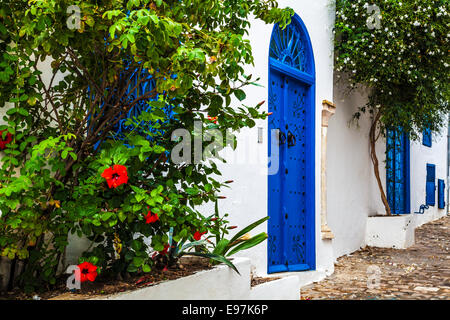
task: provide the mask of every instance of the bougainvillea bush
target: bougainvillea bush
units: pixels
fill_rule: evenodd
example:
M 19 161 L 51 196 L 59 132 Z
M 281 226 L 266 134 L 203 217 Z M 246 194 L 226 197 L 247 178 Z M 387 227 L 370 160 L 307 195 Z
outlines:
M 89 281 L 99 276 L 151 271 L 158 260 L 173 264 L 176 259 L 159 259 L 166 256 L 174 257 L 178 243 L 190 243 L 209 232 L 209 219 L 198 212 L 197 207 L 209 201 L 216 201 L 225 182 L 213 161 L 175 163 L 170 160 L 173 147 L 179 142 L 171 133 L 182 127 L 192 133 L 197 122 L 201 129 L 215 128 L 224 133 L 254 126 L 254 119 L 264 119 L 267 115 L 258 110 L 262 103 L 250 108 L 240 104 L 245 98 L 245 87 L 257 81 L 244 73 L 243 66 L 253 62 L 250 44 L 245 38 L 251 15 L 270 23 L 279 23 L 282 27 L 291 21 L 292 9 L 279 9 L 274 0 L 187 0 L 71 1 L 57 0 L 3 0 L 0 5 L 0 106 L 5 114 L 0 128 L 3 150 L 0 173 L 0 252 L 11 261 L 10 287 L 17 285 L 29 291 L 50 287 L 56 282 L 58 271 L 67 267 L 64 259 L 69 233 L 87 237 L 94 245 L 80 257 L 80 267 L 86 275 L 82 279 Z M 208 255 L 213 259 L 228 262 L 218 255 Z M 194 244 L 184 249 L 197 249 Z M 227 143 L 218 141 L 220 147 Z
M 360 108 L 354 116 L 357 121 L 363 113 L 369 112 L 373 120 L 369 134 L 372 160 L 386 211 L 390 215 L 390 209 L 379 178 L 378 161 L 375 149 L 375 143 L 380 135 L 385 135 L 387 129 L 399 128 L 413 139 L 419 138 L 424 129 L 439 131 L 447 122 L 447 115 L 450 110 L 449 97 L 450 57 L 450 32 L 450 3 L 446 0 L 376 0 L 372 1 L 356 0 L 336 0 L 335 43 L 335 67 L 338 72 L 338 76 L 345 80 L 351 90 L 362 86 L 370 89 L 368 103 Z

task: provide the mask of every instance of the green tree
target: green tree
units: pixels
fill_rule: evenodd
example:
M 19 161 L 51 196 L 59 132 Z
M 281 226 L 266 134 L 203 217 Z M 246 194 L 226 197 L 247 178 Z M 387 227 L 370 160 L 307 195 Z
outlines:
M 368 103 L 360 108 L 354 117 L 357 121 L 363 113 L 368 112 L 373 120 L 369 134 L 371 157 L 382 200 L 388 216 L 391 212 L 379 175 L 379 163 L 375 150 L 375 145 L 380 136 L 385 136 L 387 129 L 399 128 L 416 140 L 424 129 L 429 128 L 434 131 L 439 131 L 443 125 L 447 125 L 447 115 L 450 110 L 449 99 L 449 80 L 450 75 L 449 36 L 450 19 L 449 14 L 449 2 L 445 0 L 376 0 L 369 3 L 360 0 L 356 1 L 336 0 L 335 43 L 335 68 L 348 82 L 350 90 L 363 86 L 370 89 Z

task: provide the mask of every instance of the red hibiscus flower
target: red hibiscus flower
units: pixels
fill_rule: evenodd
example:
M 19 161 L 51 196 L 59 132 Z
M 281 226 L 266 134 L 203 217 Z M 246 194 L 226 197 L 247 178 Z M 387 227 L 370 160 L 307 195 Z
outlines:
M 164 247 L 164 249 L 162 251 L 154 252 L 152 256 L 152 259 L 154 259 L 159 256 L 163 256 L 168 254 L 168 251 L 170 247 L 169 243 L 168 245 L 167 243 Z M 173 245 L 172 247 L 174 247 Z
M 5 130 L 1 130 L 3 131 L 0 131 L 0 150 L 4 150 L 6 147 L 6 145 L 12 142 L 12 137 L 11 133 L 8 132 L 5 137 L 5 139 L 3 139 L 3 134 Z
M 212 123 L 217 124 L 217 121 L 218 117 L 212 117 L 208 115 L 207 117 L 209 121 L 214 122 Z
M 79 280 L 76 272 L 76 280 L 78 280 L 82 282 L 89 281 L 94 282 L 97 276 L 97 266 L 96 266 L 91 263 L 86 261 L 78 265 L 78 266 L 80 270 L 79 276 Z
M 206 233 L 207 232 L 202 232 L 196 231 L 193 236 L 196 241 L 199 241 L 200 240 L 202 235 Z
M 164 255 L 166 255 L 167 254 L 170 247 L 170 246 L 171 245 L 167 244 L 163 247 L 165 248 L 161 251 L 159 251 L 159 254 Z
M 127 171 L 126 167 L 122 165 L 113 165 L 115 166 L 105 169 L 101 176 L 106 179 L 109 188 L 116 188 L 122 184 L 126 184 L 128 182 L 128 178 Z
M 159 221 L 159 218 L 157 214 L 155 213 L 150 212 L 152 211 L 148 211 L 148 214 L 145 216 L 146 224 L 155 223 L 158 219 Z

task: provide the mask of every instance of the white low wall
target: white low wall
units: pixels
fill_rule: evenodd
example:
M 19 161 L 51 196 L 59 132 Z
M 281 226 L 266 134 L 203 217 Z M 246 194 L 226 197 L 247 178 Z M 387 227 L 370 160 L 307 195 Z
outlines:
M 414 245 L 415 238 L 414 237 L 415 228 L 414 219 L 414 215 L 407 214 L 409 215 L 391 216 L 384 216 L 368 217 L 366 231 L 366 244 L 370 246 L 386 248 L 404 249 Z
M 443 217 L 447 214 L 447 210 L 445 209 L 439 209 L 437 210 L 432 207 L 430 207 L 434 209 L 430 210 L 431 209 L 425 210 L 426 211 L 422 214 L 414 214 L 414 224 L 416 228 L 421 226 L 426 223 L 437 220 Z
M 249 258 L 236 257 L 232 261 L 241 274 L 239 275 L 226 265 L 220 265 L 212 269 L 199 272 L 189 276 L 165 282 L 152 286 L 128 292 L 124 292 L 106 297 L 95 298 L 92 300 L 257 300 L 261 299 L 272 300 L 296 300 L 300 299 L 300 289 L 297 277 L 288 277 L 264 283 L 251 288 L 251 263 Z
M 275 280 L 258 285 L 254 287 L 250 290 L 249 300 L 300 300 L 300 285 L 298 277 L 294 276 L 287 276 L 289 277 L 282 278 L 278 280 Z

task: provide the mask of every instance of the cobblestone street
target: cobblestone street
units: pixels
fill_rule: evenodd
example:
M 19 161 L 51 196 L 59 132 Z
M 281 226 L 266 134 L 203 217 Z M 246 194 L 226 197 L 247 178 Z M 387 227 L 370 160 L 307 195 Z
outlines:
M 426 224 L 416 230 L 416 241 L 415 245 L 405 250 L 374 248 L 366 247 L 347 256 L 340 257 L 335 266 L 335 273 L 323 281 L 301 288 L 302 299 L 338 299 L 342 300 L 357 299 L 416 299 L 420 300 L 439 299 L 450 300 L 450 217 L 448 216 L 437 221 Z

